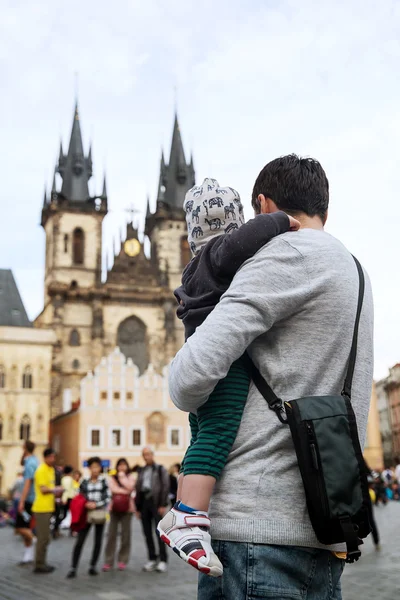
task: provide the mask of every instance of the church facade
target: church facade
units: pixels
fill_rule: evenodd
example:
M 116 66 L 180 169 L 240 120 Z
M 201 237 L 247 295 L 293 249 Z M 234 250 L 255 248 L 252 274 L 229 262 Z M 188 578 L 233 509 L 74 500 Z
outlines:
M 76 105 L 68 151 L 65 155 L 61 144 L 56 171 L 62 178 L 61 190 L 57 188 L 55 175 L 50 197 L 45 194 L 41 221 L 46 237 L 45 288 L 44 309 L 34 322 L 36 327 L 54 331 L 56 339 L 53 349 L 51 377 L 51 416 L 55 417 L 63 412 L 63 402 L 79 401 L 81 380 L 117 347 L 138 367 L 141 376 L 151 364 L 158 374 L 168 364 L 183 342 L 183 329 L 175 314 L 176 304 L 172 291 L 179 285 L 182 269 L 190 259 L 183 203 L 185 192 L 195 184 L 194 161 L 186 162 L 177 116 L 175 117 L 169 163 L 161 156 L 156 212 L 151 214 L 148 200 L 147 207 L 145 233 L 150 240 L 151 256 L 147 257 L 137 232 L 132 223 L 127 225 L 126 238 L 111 268 L 107 269 L 106 278 L 102 281 L 102 223 L 108 211 L 108 199 L 105 179 L 101 196 L 90 196 L 89 183 L 93 169 L 91 148 L 85 156 L 83 145 L 78 107 Z

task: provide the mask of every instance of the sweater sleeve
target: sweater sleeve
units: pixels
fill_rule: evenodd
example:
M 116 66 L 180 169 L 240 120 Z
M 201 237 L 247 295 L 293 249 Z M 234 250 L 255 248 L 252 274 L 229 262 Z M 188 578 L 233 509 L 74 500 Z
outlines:
M 241 357 L 255 339 L 269 330 L 274 324 L 301 309 L 309 292 L 308 277 L 303 264 L 303 258 L 291 245 L 282 238 L 277 238 L 264 250 L 255 255 L 238 271 L 228 290 L 222 297 L 219 303 L 205 321 L 187 341 L 175 357 L 170 368 L 170 396 L 175 405 L 183 411 L 194 412 L 205 403 L 218 382 L 226 376 L 233 362 Z
M 267 243 L 280 234 L 286 233 L 290 228 L 290 224 L 288 216 L 282 211 L 270 214 L 260 214 L 229 234 L 221 236 L 210 252 L 210 258 L 215 274 L 224 277 L 233 277 L 238 270 L 246 261 L 252 257 Z
M 107 507 L 107 506 L 110 502 L 111 498 L 111 494 L 109 486 L 107 481 L 105 477 L 103 480 L 103 485 L 101 493 L 101 500 L 97 501 L 96 504 L 96 508 L 102 508 Z

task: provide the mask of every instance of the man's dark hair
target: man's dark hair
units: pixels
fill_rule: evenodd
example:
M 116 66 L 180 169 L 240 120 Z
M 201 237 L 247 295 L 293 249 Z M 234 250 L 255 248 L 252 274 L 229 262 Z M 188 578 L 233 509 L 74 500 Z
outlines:
M 69 465 L 66 465 L 63 470 L 63 474 L 66 475 L 70 475 L 73 471 L 73 467 Z
M 99 457 L 95 456 L 90 458 L 89 458 L 87 463 L 89 468 L 90 467 L 93 466 L 91 465 L 97 463 L 101 468 L 102 466 L 101 460 Z
M 29 454 L 33 454 L 33 453 L 35 449 L 35 443 L 29 440 L 28 439 L 25 443 L 25 448 Z
M 50 448 L 46 448 L 43 453 L 44 458 L 46 458 L 50 456 L 51 455 L 55 454 L 55 452 L 53 448 L 49 447 Z
M 311 217 L 318 216 L 323 220 L 325 219 L 329 203 L 329 182 L 321 165 L 317 160 L 310 158 L 302 158 L 293 154 L 274 159 L 264 167 L 256 179 L 252 195 L 252 205 L 256 213 L 261 212 L 258 197 L 261 194 L 273 201 L 279 209 L 284 211 L 293 216 L 303 213 Z

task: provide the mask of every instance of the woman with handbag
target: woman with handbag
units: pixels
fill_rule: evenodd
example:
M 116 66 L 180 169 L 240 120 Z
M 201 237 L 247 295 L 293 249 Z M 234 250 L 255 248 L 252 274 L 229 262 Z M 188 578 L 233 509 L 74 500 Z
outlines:
M 81 482 L 79 495 L 86 497 L 87 522 L 85 527 L 79 531 L 78 536 L 73 552 L 71 569 L 66 577 L 71 579 L 76 577 L 76 572 L 83 547 L 88 534 L 93 524 L 95 529 L 94 545 L 90 564 L 89 575 L 94 576 L 98 574 L 96 566 L 101 550 L 102 541 L 110 499 L 110 493 L 106 478 L 102 473 L 101 459 L 98 457 L 93 457 L 88 460 L 88 465 L 90 472 L 90 476 Z
M 105 553 L 105 562 L 103 567 L 103 571 L 110 571 L 114 564 L 116 549 L 116 544 L 119 525 L 121 530 L 121 544 L 118 555 L 118 569 L 121 571 L 125 570 L 129 558 L 131 542 L 131 520 L 134 509 L 132 494 L 135 484 L 134 476 L 130 473 L 130 469 L 126 458 L 120 458 L 116 465 L 116 474 L 109 478 L 109 487 L 112 495 L 112 499 L 107 543 Z

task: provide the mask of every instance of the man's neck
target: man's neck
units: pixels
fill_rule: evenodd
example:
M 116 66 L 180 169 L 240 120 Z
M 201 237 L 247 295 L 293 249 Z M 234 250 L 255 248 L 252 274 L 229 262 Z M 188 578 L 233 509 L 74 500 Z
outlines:
M 300 223 L 300 229 L 312 229 L 324 231 L 324 226 L 319 216 L 310 217 L 310 216 L 303 214 L 299 215 L 294 216 Z

